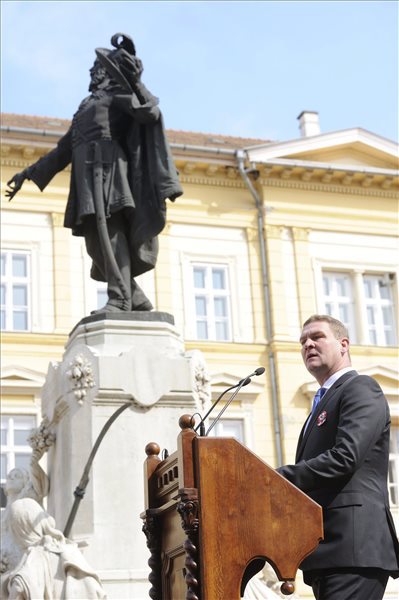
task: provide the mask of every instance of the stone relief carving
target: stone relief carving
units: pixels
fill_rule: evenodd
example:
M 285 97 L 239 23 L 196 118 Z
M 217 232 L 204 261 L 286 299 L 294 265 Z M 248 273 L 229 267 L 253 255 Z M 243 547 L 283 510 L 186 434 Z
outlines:
M 200 351 L 194 350 L 185 354 L 190 357 L 192 361 L 193 376 L 194 380 L 193 385 L 193 391 L 199 405 L 201 412 L 211 400 L 211 387 L 210 383 L 211 379 L 206 367 L 206 364 L 202 354 Z
M 79 404 L 82 405 L 87 394 L 87 390 L 94 387 L 95 384 L 93 376 L 92 365 L 82 354 L 78 354 L 70 364 L 70 369 L 66 372 L 66 376 L 70 379 L 74 389 L 74 394 Z
M 56 437 L 55 432 L 51 430 L 50 425 L 49 419 L 45 416 L 39 427 L 32 430 L 28 438 L 28 442 L 32 449 L 32 461 L 38 461 L 49 449 L 55 442 Z

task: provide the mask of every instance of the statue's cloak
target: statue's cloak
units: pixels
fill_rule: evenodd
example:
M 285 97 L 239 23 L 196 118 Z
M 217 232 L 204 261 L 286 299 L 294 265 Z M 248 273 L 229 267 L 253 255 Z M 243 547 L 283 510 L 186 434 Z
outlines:
M 64 226 L 72 229 L 73 235 L 84 236 L 86 227 L 95 227 L 94 221 L 85 218 L 95 214 L 92 179 L 93 159 L 92 142 L 99 143 L 102 149 L 104 176 L 104 201 L 108 198 L 109 202 L 105 207 L 107 215 L 121 210 L 125 211 L 131 258 L 131 276 L 135 277 L 155 267 L 158 251 L 158 235 L 166 224 L 166 199 L 174 200 L 183 193 L 165 133 L 162 117 L 157 105 L 157 99 L 151 96 L 145 105 L 140 105 L 135 95 L 119 94 L 105 94 L 97 98 L 83 101 L 73 119 L 70 129 L 59 141 L 56 147 L 28 169 L 28 177 L 36 183 L 42 191 L 54 176 L 72 162 L 70 189 L 65 213 Z M 105 282 L 104 276 L 94 262 L 91 271 L 92 278 Z

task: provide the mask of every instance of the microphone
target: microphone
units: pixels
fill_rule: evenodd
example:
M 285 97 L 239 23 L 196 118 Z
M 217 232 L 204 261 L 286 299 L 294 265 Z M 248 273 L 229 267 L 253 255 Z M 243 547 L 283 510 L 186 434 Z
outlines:
M 251 377 L 260 375 L 265 372 L 265 367 L 258 367 L 256 370 L 246 377 L 242 379 L 237 383 L 224 390 L 213 404 L 206 414 L 201 420 L 194 430 L 195 431 L 200 430 L 200 437 L 207 435 L 219 418 L 220 418 L 224 411 L 238 393 L 242 387 L 248 385 L 251 381 Z M 225 394 L 234 389 L 237 388 L 228 402 L 219 414 L 208 430 L 205 435 L 205 421 Z
M 194 431 L 200 430 L 200 436 L 205 436 L 205 421 L 210 414 L 216 406 L 226 393 L 239 386 L 243 387 L 244 386 L 250 383 L 250 379 L 248 377 L 241 380 L 237 383 L 231 386 L 222 392 L 205 415 L 201 420 L 199 424 L 195 427 Z

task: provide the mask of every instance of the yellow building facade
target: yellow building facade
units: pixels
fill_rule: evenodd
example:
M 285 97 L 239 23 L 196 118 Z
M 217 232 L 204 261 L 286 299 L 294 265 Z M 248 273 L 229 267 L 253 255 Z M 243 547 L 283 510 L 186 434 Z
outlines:
M 168 205 L 167 225 L 160 237 L 160 252 L 156 269 L 141 278 L 141 284 L 157 310 L 171 313 L 188 350 L 201 350 L 206 360 L 214 400 L 220 392 L 263 365 L 267 371 L 243 388 L 215 429 L 218 435 L 235 435 L 272 466 L 293 461 L 298 433 L 308 413 L 317 385 L 302 364 L 298 339 L 302 322 L 313 313 L 327 313 L 345 322 L 350 330 L 353 367 L 376 378 L 386 393 L 392 413 L 392 447 L 389 482 L 391 503 L 396 519 L 399 510 L 398 273 L 398 149 L 395 143 L 358 128 L 324 134 L 320 132 L 317 113 L 303 112 L 299 118 L 301 132 L 295 140 L 277 142 L 171 131 L 167 132 L 185 195 Z M 65 343 L 72 328 L 101 303 L 104 288 L 89 279 L 89 262 L 81 238 L 75 238 L 62 225 L 69 183 L 68 169 L 55 177 L 42 194 L 29 180 L 10 204 L 3 195 L 7 180 L 51 149 L 68 126 L 68 121 L 5 114 L 2 120 L 2 374 L 2 484 L 7 471 L 14 466 L 26 464 L 30 451 L 25 439 L 30 428 L 40 422 L 40 391 L 50 362 L 61 360 Z

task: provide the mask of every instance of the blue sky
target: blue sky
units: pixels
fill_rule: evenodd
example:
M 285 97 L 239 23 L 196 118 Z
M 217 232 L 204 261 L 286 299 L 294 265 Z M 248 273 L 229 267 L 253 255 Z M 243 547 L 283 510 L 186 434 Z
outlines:
M 2 112 L 70 118 L 87 92 L 89 78 L 88 71 L 93 61 L 95 47 L 109 47 L 111 35 L 118 32 L 131 34 L 144 64 L 143 80 L 151 91 L 159 97 L 167 128 L 265 139 L 286 140 L 299 137 L 297 117 L 302 110 L 319 111 L 322 132 L 362 127 L 389 139 L 398 139 L 398 5 L 396 1 L 291 2 L 241 1 L 123 1 L 12 1 L 2 0 Z

